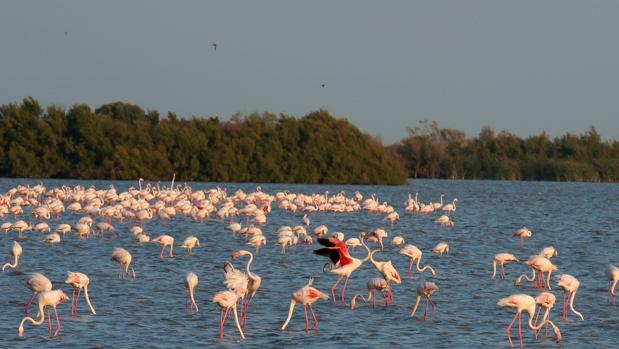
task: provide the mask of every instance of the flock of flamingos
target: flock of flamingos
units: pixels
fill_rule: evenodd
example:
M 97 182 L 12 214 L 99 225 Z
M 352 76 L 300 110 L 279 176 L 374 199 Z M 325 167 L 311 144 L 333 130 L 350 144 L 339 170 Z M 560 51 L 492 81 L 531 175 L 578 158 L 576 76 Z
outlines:
M 2 271 L 18 269 L 21 255 L 28 252 L 28 245 L 23 248 L 18 241 L 29 231 L 45 233 L 44 240 L 51 244 L 61 244 L 67 233 L 85 239 L 93 235 L 113 237 L 117 234 L 132 234 L 139 243 L 155 243 L 163 246 L 159 257 L 163 260 L 166 247 L 171 258 L 175 245 L 190 252 L 200 244 L 196 237 L 188 236 L 179 246 L 171 235 L 162 235 L 152 238 L 141 229 L 143 221 L 158 220 L 164 226 L 175 216 L 202 222 L 206 219 L 217 219 L 226 224 L 229 231 L 243 237 L 243 242 L 259 253 L 260 246 L 267 243 L 267 234 L 276 238 L 283 254 L 290 245 L 319 243 L 320 247 L 314 250 L 316 260 L 325 262 L 323 270 L 338 277 L 328 294 L 312 287 L 313 278 L 292 294 L 289 311 L 281 329 L 288 327 L 297 303 L 303 306 L 306 332 L 310 330 L 309 308 L 315 329 L 319 322 L 312 306 L 316 301 L 331 299 L 354 309 L 360 301 L 375 306 L 378 293 L 387 307 L 393 301 L 392 284 L 400 284 L 403 280 L 391 261 L 380 260 L 376 255 L 388 247 L 399 247 L 402 255 L 409 259 L 408 274 L 429 272 L 433 277 L 439 272 L 429 265 L 421 265 L 422 251 L 412 244 L 406 244 L 403 236 L 395 236 L 387 244 L 388 232 L 381 228 L 346 239 L 342 232 L 328 233 L 328 228 L 323 225 L 310 229 L 310 215 L 314 212 L 338 213 L 363 211 L 383 215 L 392 226 L 401 217 L 390 204 L 379 202 L 375 195 L 366 199 L 357 191 L 350 198 L 343 193 L 309 194 L 282 192 L 271 195 L 257 188 L 255 192 L 247 193 L 239 190 L 230 196 L 225 189 L 195 190 L 186 185 L 174 185 L 174 178 L 169 188 L 149 185 L 143 187 L 141 178 L 137 186 L 120 193 L 112 186 L 105 190 L 77 186 L 46 189 L 43 185 L 14 187 L 0 197 L 0 217 L 13 217 L 14 221 L 2 223 L 0 227 L 6 233 L 15 232 L 10 261 L 2 266 Z M 532 282 L 534 288 L 547 289 L 535 297 L 525 294 L 515 294 L 498 300 L 497 306 L 514 309 L 515 315 L 506 329 L 508 340 L 512 344 L 510 331 L 517 319 L 519 341 L 522 348 L 522 313 L 528 313 L 528 325 L 537 339 L 544 326 L 552 328 L 557 342 L 561 340 L 561 331 L 549 318 L 557 299 L 551 291 L 551 274 L 559 269 L 550 261 L 558 252 L 550 245 L 523 263 L 532 269 L 530 274 L 521 274 L 513 283 L 518 285 L 525 281 Z M 248 307 L 260 289 L 261 278 L 250 270 L 255 254 L 245 249 L 239 249 L 231 255 L 232 260 L 249 257 L 244 272 L 226 260 L 223 269 L 223 283 L 226 287 L 211 299 L 220 309 L 220 337 L 223 337 L 224 326 L 230 315 L 234 317 L 235 325 L 241 338 L 245 338 L 243 330 L 248 314 Z M 54 288 L 51 281 L 41 273 L 29 274 L 24 284 L 33 294 L 25 305 L 25 316 L 18 325 L 18 335 L 23 337 L 26 324 L 40 325 L 44 324 L 46 308 L 49 336 L 57 336 L 61 328 L 57 306 L 70 298 L 62 290 Z M 458 198 L 445 205 L 443 194 L 439 202 L 421 203 L 418 196 L 409 195 L 404 207 L 407 213 L 422 215 L 440 214 L 434 221 L 440 226 L 452 228 Z M 351 274 L 369 260 L 380 276 L 367 281 L 367 295 L 354 295 L 347 304 L 345 292 Z M 90 313 L 97 314 L 89 298 L 89 276 L 80 272 L 68 272 L 65 283 L 72 287 L 71 315 L 77 314 L 78 301 L 82 293 Z M 584 316 L 575 309 L 574 302 L 580 282 L 572 275 L 562 274 L 555 277 L 555 283 L 563 292 L 562 316 L 566 319 L 570 310 L 582 321 Z M 304 215 L 299 225 L 282 227 L 275 231 L 263 232 L 269 213 L 275 208 Z M 435 313 L 435 304 L 430 297 L 440 289 L 434 282 L 426 281 L 416 287 L 417 296 L 410 315 L 414 316 L 422 301 L 426 301 L 424 318 L 428 317 L 428 307 Z M 130 252 L 120 246 L 111 250 L 111 259 L 119 264 L 118 279 L 136 279 Z M 506 279 L 504 264 L 520 261 L 511 253 L 497 253 L 492 262 L 492 279 L 497 278 Z M 187 312 L 199 311 L 193 294 L 199 280 L 195 273 L 189 271 L 185 278 Z M 615 290 L 619 277 L 619 268 L 611 265 L 608 269 L 608 302 L 615 302 Z M 53 216 L 59 219 L 67 211 L 82 216 L 74 225 L 59 224 L 53 230 L 49 223 Z M 512 234 L 522 243 L 534 233 L 523 227 Z M 441 242 L 431 251 L 442 255 L 449 252 L 448 242 Z M 358 247 L 365 249 L 365 258 L 354 258 L 348 251 Z M 34 317 L 29 316 L 31 304 L 36 301 L 38 311 Z M 127 232 L 114 229 L 116 223 L 130 227 Z M 339 297 L 334 293 L 343 279 Z M 53 332 L 51 309 L 57 325 Z

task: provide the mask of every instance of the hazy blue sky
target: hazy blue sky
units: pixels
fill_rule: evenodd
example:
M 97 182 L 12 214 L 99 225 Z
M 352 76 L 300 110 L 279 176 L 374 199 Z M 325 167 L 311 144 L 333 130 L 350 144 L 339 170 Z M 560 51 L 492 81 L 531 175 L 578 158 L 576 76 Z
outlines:
M 580 132 L 594 124 L 605 138 L 619 138 L 619 1 L 404 1 L 107 1 L 21 1 L 4 1 L 0 6 L 0 103 L 15 102 L 30 94 L 45 105 L 53 103 L 68 107 L 76 103 L 86 103 L 95 108 L 106 102 L 122 100 L 162 112 L 173 111 L 184 117 L 192 115 L 228 117 L 236 112 L 269 111 L 300 116 L 323 106 L 337 116 L 344 116 L 370 134 L 381 135 L 387 144 L 404 136 L 406 126 L 414 126 L 422 119 L 435 119 L 440 125 L 464 130 L 469 135 L 476 135 L 484 124 L 526 136 L 545 130 L 554 136 L 568 132 Z M 210 42 L 218 42 L 216 52 Z

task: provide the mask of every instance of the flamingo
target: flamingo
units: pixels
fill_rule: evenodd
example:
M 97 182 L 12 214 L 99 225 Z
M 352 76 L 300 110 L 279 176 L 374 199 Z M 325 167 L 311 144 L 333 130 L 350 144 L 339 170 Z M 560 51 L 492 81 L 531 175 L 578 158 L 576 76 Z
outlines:
M 456 202 L 458 202 L 458 198 L 454 198 L 451 204 L 446 204 L 443 208 L 442 206 L 442 210 L 448 213 L 448 214 L 456 211 Z
M 422 268 L 420 268 L 420 263 L 422 256 L 422 251 L 418 249 L 415 245 L 407 244 L 398 252 L 401 254 L 409 257 L 409 271 L 408 275 L 412 277 L 413 273 L 413 264 L 416 260 L 416 267 L 419 273 L 423 272 L 427 269 L 429 269 L 434 277 L 436 273 L 430 265 L 426 265 Z
M 556 302 L 556 297 L 552 293 L 548 292 L 543 292 L 538 295 L 535 299 L 536 304 L 540 306 L 538 310 L 535 318 L 534 325 L 537 325 L 537 320 L 543 307 L 545 309 L 545 313 L 543 319 L 548 318 L 551 310 L 554 306 Z M 537 340 L 537 334 L 540 332 L 538 331 L 535 332 L 535 337 Z M 546 325 L 546 334 L 548 334 L 548 325 Z
M 188 272 L 185 277 L 184 282 L 186 290 L 186 308 L 189 312 L 194 306 L 197 313 L 199 310 L 194 297 L 194 290 L 198 284 L 198 278 L 196 274 L 192 272 Z M 188 305 L 188 299 L 192 300 L 191 301 L 191 306 Z
M 367 298 L 360 294 L 354 296 L 351 301 L 351 309 L 355 309 L 356 305 L 356 300 L 359 296 L 363 301 L 365 303 L 372 301 L 372 309 L 376 308 L 375 307 L 375 298 L 374 293 L 379 290 L 383 295 L 384 300 L 386 305 L 388 301 L 384 293 L 387 292 L 388 286 L 388 282 L 384 278 L 376 277 L 368 281 L 366 285 L 368 290 L 368 294 Z
M 60 243 L 61 239 L 59 234 L 57 233 L 52 233 L 45 236 L 44 241 L 51 244 L 55 244 Z
M 523 247 L 524 245 L 524 239 L 532 237 L 533 233 L 528 228 L 524 227 L 513 233 L 512 237 L 518 237 L 520 240 L 520 247 Z
M 305 225 L 308 227 L 310 226 L 310 220 L 307 214 L 304 214 L 303 219 L 302 219 Z
M 439 289 L 437 285 L 433 282 L 425 282 L 418 286 L 416 292 L 417 293 L 416 302 L 414 306 L 410 316 L 413 317 L 420 303 L 422 297 L 426 297 L 426 307 L 424 313 L 424 320 L 427 315 L 427 310 L 428 302 L 432 307 L 432 315 L 434 318 L 435 310 L 435 303 L 429 297 Z
M 241 321 L 244 325 L 248 306 L 255 295 L 261 284 L 261 277 L 251 272 L 250 269 L 254 257 L 252 253 L 246 250 L 238 250 L 232 254 L 232 259 L 236 259 L 241 256 L 245 255 L 249 255 L 249 260 L 246 266 L 246 273 L 248 281 L 246 294 L 248 297 L 242 305 L 241 314 Z
M 400 246 L 404 244 L 405 242 L 404 238 L 401 236 L 397 236 L 393 238 L 391 242 L 391 245 L 396 246 Z
M 568 312 L 567 303 L 569 300 L 569 307 L 571 311 L 577 315 L 584 321 L 583 315 L 579 312 L 575 310 L 574 305 L 574 300 L 576 293 L 579 289 L 580 283 L 576 278 L 571 275 L 567 274 L 557 275 L 556 281 L 558 286 L 561 287 L 564 292 L 563 303 L 563 315 L 564 319 L 568 319 Z
M 7 263 L 3 265 L 2 270 L 3 271 L 7 268 L 18 269 L 19 263 L 19 259 L 22 254 L 23 250 L 20 244 L 16 241 L 14 241 L 11 250 L 11 255 L 13 258 L 13 263 Z
M 377 249 L 370 252 L 370 260 L 377 270 L 382 274 L 384 278 L 387 282 L 387 299 L 393 302 L 393 296 L 391 291 L 390 284 L 393 280 L 396 284 L 401 284 L 401 279 L 399 274 L 393 265 L 391 261 L 378 261 L 374 260 L 373 255 L 379 250 Z
M 281 329 L 281 330 L 285 330 L 289 323 L 292 317 L 296 303 L 300 303 L 304 306 L 304 310 L 306 325 L 306 333 L 309 332 L 309 322 L 307 314 L 307 309 L 308 305 L 312 314 L 314 322 L 313 329 L 316 329 L 318 322 L 317 318 L 313 310 L 312 305 L 315 302 L 321 299 L 327 299 L 330 297 L 328 295 L 318 290 L 312 286 L 314 278 L 310 277 L 308 283 L 302 288 L 293 293 L 290 303 L 289 313 L 287 318 Z
M 549 246 L 543 248 L 539 255 L 549 259 L 558 255 L 558 253 L 554 247 L 553 246 Z
M 499 265 L 500 269 L 499 274 L 499 278 L 501 279 L 505 279 L 504 263 L 505 264 L 511 262 L 519 262 L 519 261 L 513 254 L 507 253 L 499 253 L 494 256 L 493 261 L 493 273 L 491 278 L 494 279 L 496 275 L 496 270 L 497 264 Z
M 562 338 L 561 333 L 558 327 L 554 325 L 554 323 L 546 318 L 543 318 L 539 325 L 535 326 L 532 321 L 532 319 L 535 313 L 536 303 L 535 299 L 529 295 L 521 294 L 517 294 L 501 299 L 496 303 L 500 307 L 504 307 L 516 309 L 516 314 L 508 326 L 506 331 L 510 345 L 513 345 L 511 340 L 510 331 L 512 326 L 516 319 L 519 319 L 519 337 L 521 349 L 523 345 L 522 336 L 522 321 L 521 316 L 523 312 L 527 312 L 529 316 L 528 325 L 532 330 L 537 331 L 542 328 L 546 323 L 551 325 L 556 336 L 556 341 L 560 342 Z
M 381 251 L 384 249 L 383 240 L 384 238 L 388 237 L 388 233 L 383 229 L 378 228 L 374 231 L 369 233 L 368 236 L 368 241 L 374 242 L 375 243 L 379 243 Z
M 57 328 L 53 336 L 56 337 L 61 327 L 56 307 L 59 304 L 69 298 L 60 290 L 48 290 L 40 293 L 38 297 L 38 304 L 39 314 L 38 312 L 39 319 L 36 320 L 31 317 L 27 316 L 23 318 L 18 329 L 18 336 L 22 337 L 24 332 L 24 323 L 29 320 L 34 325 L 40 326 L 45 320 L 44 311 L 46 307 L 53 307 L 56 317 Z M 48 309 L 49 333 L 51 337 L 52 322 L 51 324 L 51 314 Z
M 550 284 L 550 278 L 553 271 L 557 271 L 558 267 L 552 263 L 549 259 L 538 255 L 530 258 L 525 264 L 530 265 L 532 269 L 532 277 L 530 278 L 525 274 L 520 275 L 514 282 L 514 285 L 519 285 L 523 277 L 528 281 L 534 281 L 534 288 L 546 288 L 551 289 Z M 545 272 L 549 272 L 545 280 L 543 276 Z
M 215 294 L 212 300 L 215 303 L 219 306 L 221 310 L 220 315 L 220 339 L 224 337 L 223 331 L 223 327 L 228 317 L 228 312 L 232 309 L 236 325 L 240 335 L 243 340 L 245 337 L 239 322 L 237 310 L 237 302 L 240 296 L 238 292 L 232 291 L 226 290 L 228 291 L 222 291 Z
M 443 199 L 445 195 L 446 194 L 441 194 L 440 197 L 440 203 L 429 203 L 431 204 L 428 204 L 432 206 L 434 210 L 436 210 L 440 209 L 443 205 Z
M 200 246 L 199 240 L 195 237 L 194 236 L 190 236 L 186 238 L 180 247 L 180 248 L 184 248 L 188 250 L 188 254 L 191 255 L 192 253 L 192 249 L 196 247 L 196 246 Z
M 25 281 L 24 285 L 32 291 L 32 296 L 29 300 L 25 305 L 25 311 L 28 315 L 30 305 L 34 299 L 37 295 L 43 292 L 50 291 L 52 290 L 52 284 L 50 280 L 41 273 L 34 273 Z
M 355 246 L 356 247 L 362 246 L 359 238 L 353 237 L 354 238 L 350 238 L 345 241 L 346 246 L 350 247 L 354 250 Z
M 389 213 L 385 218 L 386 221 L 387 219 L 390 223 L 391 227 L 393 227 L 395 221 L 400 219 L 399 215 L 396 211 Z
M 84 297 L 89 308 L 92 314 L 96 316 L 96 312 L 90 301 L 88 291 L 88 287 L 90 280 L 88 276 L 82 273 L 76 272 L 68 272 L 68 277 L 64 282 L 73 286 L 73 292 L 71 302 L 71 314 L 73 315 L 77 314 L 77 307 L 80 294 L 82 289 L 84 290 Z
M 449 245 L 446 243 L 448 242 L 439 242 L 432 250 L 433 252 L 442 256 L 445 253 L 449 252 Z
M 616 293 L 615 289 L 617 284 L 619 281 L 619 268 L 613 265 L 609 265 L 606 272 L 606 275 L 609 280 L 608 295 L 608 302 L 610 305 L 611 298 L 611 294 L 612 296 L 612 303 L 615 304 L 615 297 Z
M 341 293 L 341 300 L 344 304 L 346 286 L 351 274 L 360 267 L 362 263 L 370 259 L 370 251 L 363 241 L 363 235 L 360 235 L 359 238 L 362 245 L 366 249 L 368 254 L 363 260 L 352 257 L 348 252 L 345 243 L 332 236 L 327 239 L 318 238 L 318 242 L 325 247 L 314 251 L 315 254 L 321 255 L 329 257 L 332 263 L 329 271 L 332 273 L 340 276 L 337 281 L 333 284 L 331 290 L 334 303 L 336 303 L 335 290 L 343 277 L 346 277 Z
M 120 269 L 118 275 L 118 279 L 124 279 L 125 275 L 127 274 L 131 264 L 132 258 L 131 254 L 126 250 L 122 248 L 114 248 L 111 259 L 116 262 L 120 264 Z M 136 276 L 133 266 L 131 268 L 131 275 L 134 280 Z
M 454 226 L 454 222 L 446 215 L 442 215 L 435 220 L 435 224 L 436 223 L 442 226 L 448 227 L 452 227 Z
M 266 244 L 266 239 L 262 234 L 258 234 L 258 235 L 251 236 L 253 237 L 247 242 L 247 245 L 251 246 L 255 246 L 256 250 L 256 255 L 258 255 L 260 246 Z
M 160 259 L 163 259 L 163 253 L 165 250 L 166 246 L 170 246 L 169 253 L 169 257 L 173 259 L 173 251 L 174 239 L 172 236 L 166 235 L 161 235 L 151 240 L 152 242 L 157 243 L 162 245 L 162 249 L 160 255 Z

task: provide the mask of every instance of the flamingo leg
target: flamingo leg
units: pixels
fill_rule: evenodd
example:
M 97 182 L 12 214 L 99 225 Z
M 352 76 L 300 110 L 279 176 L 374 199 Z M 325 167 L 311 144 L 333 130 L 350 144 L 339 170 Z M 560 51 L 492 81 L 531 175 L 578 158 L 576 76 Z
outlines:
M 163 254 L 165 249 L 165 245 L 163 245 L 161 252 L 159 257 L 161 258 L 159 259 L 163 259 Z
M 513 325 L 519 314 L 518 312 L 517 312 L 510 323 L 509 324 L 506 329 L 506 332 L 510 346 L 514 346 L 513 345 L 510 334 L 511 328 Z
M 189 311 L 189 306 L 188 304 L 189 292 L 187 288 L 186 289 L 185 305 L 186 311 Z
M 413 259 L 411 259 L 413 258 L 409 259 L 409 269 L 408 274 L 412 279 L 413 275 Z
M 223 339 L 223 325 L 224 315 L 224 311 L 222 308 L 220 311 L 220 338 Z
M 536 312 L 536 314 L 534 322 L 534 326 L 537 326 L 537 323 L 539 315 L 541 312 L 541 307 L 539 307 Z M 534 331 L 535 340 L 536 339 L 537 339 L 539 331 Z
M 79 298 L 81 294 L 81 288 L 78 288 L 77 291 L 77 295 L 75 299 L 75 307 L 74 311 L 76 315 L 77 313 L 77 309 Z
M 563 305 L 562 310 L 563 318 L 566 319 L 567 319 L 567 301 L 569 297 L 568 294 L 568 292 L 564 292 L 563 297 Z
M 431 299 L 429 295 L 425 296 L 427 297 L 427 301 L 431 304 L 432 310 L 432 317 L 434 320 L 435 316 L 435 310 L 436 306 L 434 302 Z
M 612 282 L 613 281 L 609 280 L 609 285 L 607 291 L 607 300 L 608 304 L 611 304 L 611 288 Z
M 519 321 L 518 326 L 519 324 L 518 330 L 520 345 L 521 349 L 523 345 L 522 328 L 522 313 L 518 313 L 518 317 Z
M 304 311 L 306 326 L 306 333 L 309 332 L 309 324 L 307 312 L 307 304 L 302 305 L 304 306 Z
M 338 279 L 334 284 L 331 289 L 332 294 L 332 298 L 335 305 L 336 301 L 335 295 L 334 293 L 336 288 L 340 282 L 341 280 L 344 276 L 343 275 L 338 278 Z
M 25 312 L 27 316 L 29 312 L 30 305 L 34 299 L 36 295 L 34 292 L 32 296 L 26 304 L 25 307 Z
M 59 318 L 56 307 L 54 304 L 54 310 L 56 318 L 57 326 L 56 330 L 54 334 L 54 338 L 55 337 L 57 336 L 59 332 L 61 327 L 61 322 L 60 324 Z
M 341 293 L 341 299 L 342 303 L 345 303 L 345 290 L 347 286 L 347 282 L 348 282 L 350 276 L 347 276 L 344 283 Z
M 312 305 L 310 304 L 308 304 L 314 321 L 313 329 L 316 329 L 318 324 L 318 321 L 316 316 L 312 308 Z
M 51 311 L 48 307 L 48 336 L 52 337 L 51 336 L 52 327 L 51 320 Z
M 76 311 L 75 299 L 76 293 L 76 288 L 74 287 L 73 289 L 71 301 L 71 315 L 74 315 Z

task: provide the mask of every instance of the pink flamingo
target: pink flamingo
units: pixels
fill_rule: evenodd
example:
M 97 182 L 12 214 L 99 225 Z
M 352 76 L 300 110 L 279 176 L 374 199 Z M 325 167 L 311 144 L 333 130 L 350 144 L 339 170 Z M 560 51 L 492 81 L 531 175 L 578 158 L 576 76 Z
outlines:
M 500 307 L 504 307 L 516 309 L 516 314 L 508 326 L 506 331 L 510 345 L 514 345 L 511 340 L 510 330 L 516 319 L 519 319 L 519 329 L 518 331 L 521 349 L 523 345 L 522 334 L 522 312 L 526 312 L 529 314 L 528 325 L 532 330 L 537 331 L 542 328 L 546 323 L 551 325 L 556 336 L 556 341 L 560 342 L 562 338 L 561 333 L 558 327 L 554 325 L 554 323 L 546 318 L 543 319 L 539 325 L 535 326 L 532 319 L 535 313 L 536 306 L 536 302 L 534 298 L 528 295 L 522 294 L 517 294 L 501 299 L 496 303 Z
M 327 294 L 323 293 L 315 288 L 310 286 L 313 284 L 314 277 L 310 277 L 309 282 L 302 288 L 293 293 L 290 303 L 289 313 L 287 318 L 281 329 L 281 330 L 285 330 L 289 323 L 292 317 L 296 303 L 298 302 L 304 306 L 304 310 L 306 325 L 306 333 L 309 332 L 309 322 L 307 312 L 308 305 L 312 314 L 314 322 L 313 329 L 316 329 L 318 322 L 317 318 L 312 308 L 312 304 L 317 301 L 321 299 L 328 299 L 329 297 Z
M 163 254 L 165 250 L 166 246 L 170 246 L 169 253 L 169 257 L 171 258 L 175 257 L 173 255 L 174 237 L 167 235 L 161 235 L 151 240 L 153 242 L 162 245 L 162 249 L 160 255 L 160 259 L 163 259 Z
M 71 314 L 76 316 L 77 312 L 77 307 L 80 294 L 82 289 L 84 290 L 84 297 L 89 308 L 92 314 L 96 316 L 96 312 L 90 301 L 88 293 L 88 287 L 90 280 L 88 276 L 82 273 L 76 272 L 68 272 L 68 276 L 65 283 L 72 285 L 74 289 L 73 292 L 71 302 Z
M 416 290 L 417 294 L 416 302 L 413 309 L 411 313 L 411 317 L 413 317 L 420 303 L 422 297 L 426 297 L 426 305 L 424 313 L 424 319 L 426 318 L 427 314 L 428 302 L 432 307 L 432 315 L 434 318 L 435 310 L 435 304 L 430 298 L 431 295 L 436 292 L 439 288 L 435 283 L 431 282 L 425 282 L 418 286 Z
M 18 329 L 18 336 L 23 336 L 24 330 L 24 323 L 28 321 L 37 326 L 41 325 L 45 319 L 45 307 L 53 307 L 56 316 L 57 328 L 53 335 L 55 338 L 60 330 L 61 326 L 56 308 L 58 304 L 69 299 L 61 290 L 51 290 L 42 292 L 38 296 L 39 319 L 36 320 L 28 316 L 23 318 Z M 52 325 L 51 320 L 51 313 L 48 308 L 49 335 L 51 336 Z
M 341 299 L 342 303 L 345 303 L 345 291 L 350 275 L 362 265 L 362 263 L 370 259 L 370 251 L 363 241 L 364 237 L 362 233 L 359 237 L 362 245 L 366 248 L 368 255 L 363 260 L 352 257 L 348 252 L 345 243 L 332 236 L 327 239 L 319 238 L 318 242 L 324 246 L 328 247 L 316 250 L 313 252 L 319 255 L 328 256 L 332 263 L 329 270 L 332 273 L 340 276 L 331 289 L 334 304 L 336 303 L 335 290 L 343 277 L 346 277 L 341 293 Z

